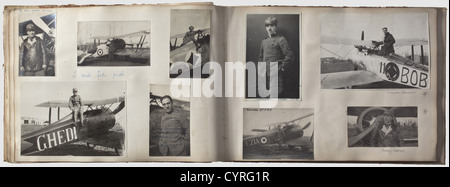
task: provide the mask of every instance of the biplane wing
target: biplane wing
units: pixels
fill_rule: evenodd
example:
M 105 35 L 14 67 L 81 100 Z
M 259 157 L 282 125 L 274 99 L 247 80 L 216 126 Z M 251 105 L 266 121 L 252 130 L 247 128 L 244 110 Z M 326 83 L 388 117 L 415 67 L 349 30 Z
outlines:
M 383 81 L 383 79 L 371 72 L 363 70 L 359 71 L 353 71 L 339 72 L 333 73 L 321 74 L 321 85 L 323 89 L 345 88 L 351 86 L 368 84 Z
M 303 116 L 299 117 L 289 121 L 280 122 L 274 123 L 270 123 L 265 126 L 271 126 L 283 124 L 286 124 L 301 120 L 308 117 L 313 115 L 313 113 L 309 113 L 311 114 L 307 114 Z
M 53 13 L 48 15 L 39 17 L 37 16 L 32 17 L 30 20 L 19 23 L 19 34 L 20 36 L 24 36 L 27 35 L 26 29 L 26 25 L 30 24 L 31 23 L 35 24 L 38 27 L 35 27 L 35 34 L 38 34 L 45 33 L 50 36 L 54 35 L 51 32 L 51 28 L 55 28 L 55 24 L 56 14 Z
M 408 38 L 404 39 L 397 39 L 394 45 L 395 46 L 404 46 L 421 45 L 428 45 L 428 41 L 425 39 L 411 38 Z
M 260 129 L 252 129 L 253 132 L 264 132 L 268 130 Z
M 116 103 L 124 101 L 125 97 L 124 96 L 113 98 L 101 100 L 82 100 L 83 106 L 87 106 L 91 107 L 96 106 L 101 106 L 103 105 Z M 64 108 L 68 108 L 68 101 L 62 100 L 52 100 L 54 101 L 50 101 L 38 104 L 36 107 L 55 108 L 61 107 Z
M 365 46 L 374 46 L 373 42 L 370 40 L 359 40 L 346 38 L 342 38 L 326 36 L 321 36 L 321 43 L 324 44 L 345 45 L 351 45 L 356 46 L 354 45 Z M 399 38 L 401 39 L 396 39 L 396 41 L 393 46 L 402 46 L 421 45 L 428 45 L 428 41 L 426 39 L 412 38 Z
M 175 34 L 171 36 L 170 35 L 170 39 L 183 38 L 184 38 L 185 34 L 186 33 L 178 33 L 180 34 Z M 202 31 L 202 33 L 210 33 L 210 28 L 207 28 L 203 29 L 198 29 Z
M 141 36 L 150 34 L 150 31 L 148 30 L 142 30 L 144 31 L 139 31 L 132 33 L 125 34 L 119 35 L 103 36 L 96 36 L 89 39 L 92 39 L 106 40 L 116 38 L 135 37 L 139 37 Z

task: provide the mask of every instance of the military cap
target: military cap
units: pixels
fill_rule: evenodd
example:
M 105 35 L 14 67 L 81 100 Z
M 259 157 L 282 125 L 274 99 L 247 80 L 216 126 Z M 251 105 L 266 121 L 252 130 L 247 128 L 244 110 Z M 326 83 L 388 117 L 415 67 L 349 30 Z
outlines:
M 35 29 L 35 25 L 31 23 L 26 26 L 26 31 L 34 31 Z
M 73 88 L 73 92 L 78 92 L 78 89 L 77 88 Z
M 387 27 L 383 27 L 382 30 L 386 30 L 387 31 L 388 30 Z
M 394 114 L 392 110 L 385 110 L 383 114 L 384 115 L 388 115 L 392 117 L 394 117 Z
M 265 20 L 265 25 L 277 25 L 278 21 L 277 19 L 271 16 L 269 17 Z

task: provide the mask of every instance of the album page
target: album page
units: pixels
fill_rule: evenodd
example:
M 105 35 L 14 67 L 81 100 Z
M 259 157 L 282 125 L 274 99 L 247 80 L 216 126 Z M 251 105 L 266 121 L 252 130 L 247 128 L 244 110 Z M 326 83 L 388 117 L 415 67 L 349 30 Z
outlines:
M 30 7 L 9 7 L 5 13 L 5 24 L 7 29 L 5 33 L 5 108 L 5 158 L 10 162 L 148 162 L 156 161 L 201 162 L 220 160 L 223 154 L 221 130 L 223 126 L 221 100 L 199 94 L 194 96 L 194 89 L 198 89 L 210 76 L 209 68 L 203 68 L 208 61 L 225 62 L 223 50 L 220 46 L 224 46 L 223 33 L 223 8 L 215 7 L 210 4 L 182 4 L 177 5 L 104 6 Z M 186 77 L 178 72 L 188 72 Z
M 438 69 L 445 61 L 438 61 L 437 36 L 437 10 L 430 8 L 338 8 L 294 7 L 234 7 L 227 9 L 228 26 L 227 35 L 227 62 L 234 62 L 235 69 L 225 69 L 226 74 L 235 72 L 234 82 L 224 88 L 233 90 L 234 97 L 227 97 L 225 106 L 227 113 L 227 159 L 237 161 L 291 161 L 304 162 L 325 161 L 336 162 L 340 161 L 353 162 L 361 161 L 388 162 L 436 162 L 436 151 L 438 132 L 438 111 L 443 109 L 438 101 Z

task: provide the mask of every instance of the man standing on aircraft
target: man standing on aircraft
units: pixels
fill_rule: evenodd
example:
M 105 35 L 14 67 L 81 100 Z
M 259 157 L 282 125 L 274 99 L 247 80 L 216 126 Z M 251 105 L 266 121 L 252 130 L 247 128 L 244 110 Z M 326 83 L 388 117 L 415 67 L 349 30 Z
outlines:
M 384 32 L 384 37 L 383 41 L 379 42 L 377 42 L 380 46 L 381 44 L 381 49 L 379 53 L 379 55 L 386 56 L 384 55 L 388 55 L 394 53 L 394 47 L 395 39 L 391 33 L 389 33 L 387 27 L 383 27 L 385 28 L 382 28 L 383 34 Z
M 70 97 L 69 102 L 69 107 L 71 111 L 72 109 L 72 120 L 73 118 L 75 125 L 79 114 L 80 118 L 80 121 L 81 127 L 84 127 L 83 120 L 82 101 L 80 95 L 78 95 L 78 90 L 77 88 L 73 88 L 73 95 Z
M 201 47 L 197 40 L 195 39 L 195 35 L 203 33 L 202 32 L 202 30 L 200 30 L 194 31 L 194 27 L 192 26 L 190 26 L 189 29 L 189 31 L 185 33 L 185 36 L 183 37 L 183 41 L 181 45 L 180 46 L 180 47 L 191 41 L 195 44 L 196 48 L 197 51 L 200 47 Z
M 47 54 L 45 46 L 43 40 L 35 35 L 35 26 L 32 22 L 26 26 L 27 38 L 23 42 L 20 47 L 19 58 L 19 67 L 20 71 L 19 76 L 45 76 L 45 71 L 46 73 L 48 63 L 47 58 Z
M 159 150 L 163 156 L 189 156 L 189 143 L 185 140 L 189 139 L 189 129 L 188 124 L 183 123 L 185 118 L 181 112 L 177 110 L 173 107 L 173 101 L 170 96 L 166 95 L 161 98 L 161 102 L 163 106 L 163 110 L 167 113 L 162 116 L 161 121 L 161 135 L 159 143 Z
M 259 77 L 259 81 L 265 80 L 267 86 L 271 91 L 270 96 L 276 95 L 273 91 L 273 87 L 278 87 L 278 96 L 282 95 L 283 89 L 283 72 L 287 69 L 289 64 L 294 60 L 294 53 L 290 48 L 286 39 L 282 36 L 277 34 L 277 28 L 278 21 L 275 17 L 270 17 L 265 20 L 265 27 L 268 34 L 268 38 L 264 39 L 261 43 L 260 51 L 259 56 L 259 62 L 265 62 L 266 64 L 265 68 L 266 74 L 262 73 L 264 70 L 264 68 L 260 68 L 258 73 Z M 278 80 L 277 82 L 270 78 L 270 77 L 275 75 L 275 72 L 278 72 Z M 271 63 L 272 62 L 277 62 L 277 64 Z M 257 85 L 263 85 L 262 83 Z

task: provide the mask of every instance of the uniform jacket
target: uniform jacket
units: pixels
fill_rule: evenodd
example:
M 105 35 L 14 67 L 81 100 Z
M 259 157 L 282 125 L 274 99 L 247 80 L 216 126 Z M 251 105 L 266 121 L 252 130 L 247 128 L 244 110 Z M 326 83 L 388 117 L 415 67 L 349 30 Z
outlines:
M 196 30 L 198 31 L 190 31 L 186 32 L 184 38 L 183 36 L 183 41 L 181 45 L 184 45 L 189 42 L 192 41 L 196 44 L 194 45 L 197 45 L 197 42 L 195 38 L 195 35 L 200 33 L 203 31 L 199 30 Z
M 42 66 L 44 65 L 48 65 L 46 49 L 44 43 L 42 39 L 36 36 L 37 37 L 34 37 L 35 42 L 33 43 L 29 43 L 30 39 L 28 38 L 24 40 L 20 48 L 19 68 L 20 67 L 24 67 L 26 72 L 27 71 L 39 71 L 43 69 Z
M 287 41 L 283 36 L 277 35 L 272 35 L 274 36 L 264 39 L 261 43 L 261 44 L 258 62 L 268 62 L 266 63 L 275 62 L 282 62 L 286 68 L 294 59 L 294 54 L 290 48 Z
M 184 124 L 184 121 L 186 121 L 186 117 L 179 111 L 175 110 L 172 113 L 168 114 L 167 113 L 162 117 L 161 122 L 161 135 L 160 139 L 159 146 L 161 153 L 165 156 L 186 156 L 188 146 L 185 140 L 189 140 L 189 129 L 188 124 Z M 171 155 L 166 155 L 170 151 Z
M 79 109 L 82 105 L 81 97 L 78 95 L 72 95 L 69 100 L 69 107 L 72 111 L 74 109 L 72 108 L 78 107 Z
M 393 36 L 393 35 L 388 32 L 387 32 L 384 37 L 383 43 L 384 43 L 383 49 L 381 50 L 384 50 L 384 54 L 387 55 L 391 53 L 394 53 L 394 46 L 395 40 Z

